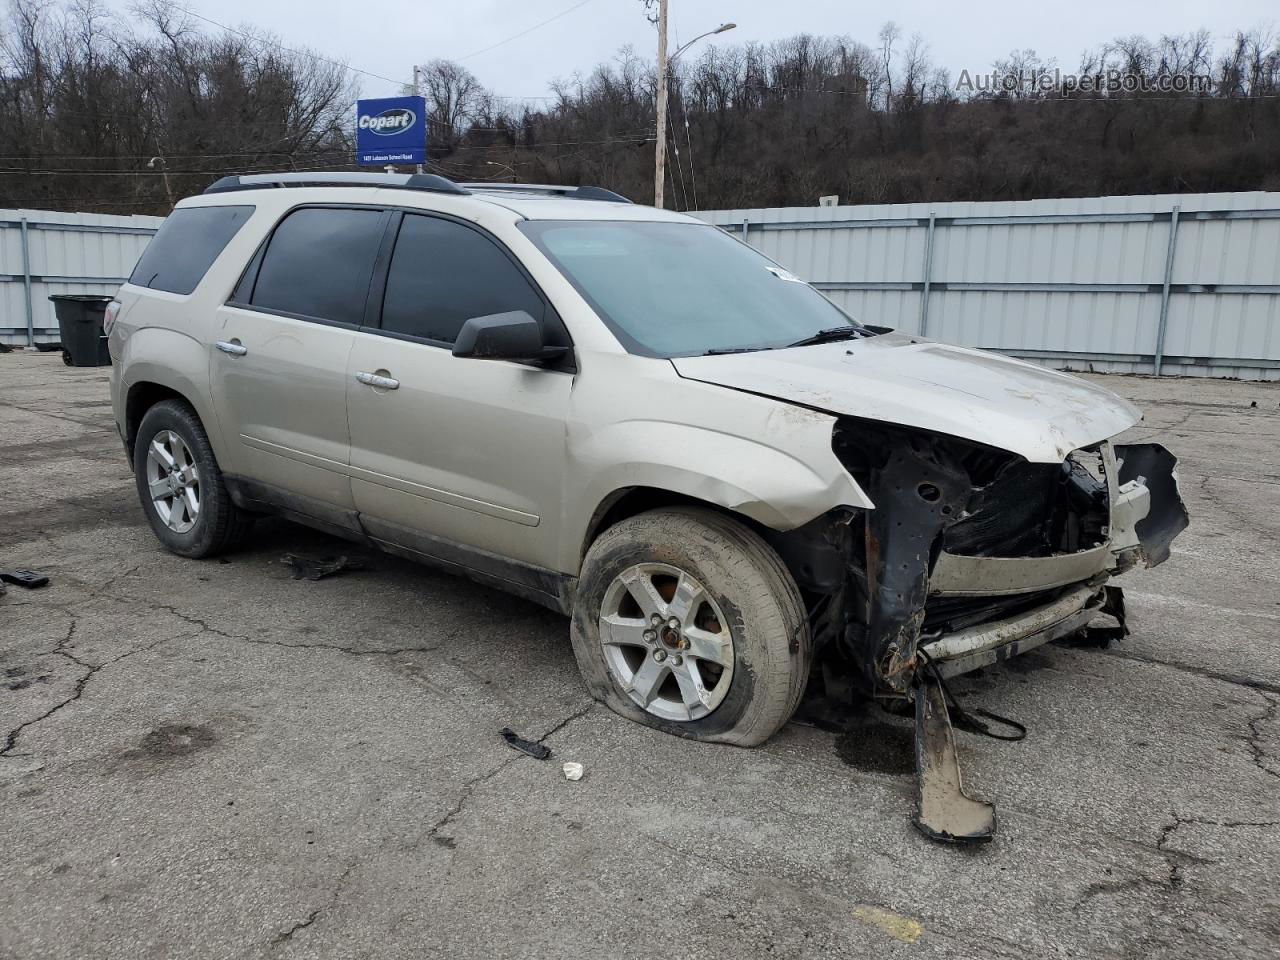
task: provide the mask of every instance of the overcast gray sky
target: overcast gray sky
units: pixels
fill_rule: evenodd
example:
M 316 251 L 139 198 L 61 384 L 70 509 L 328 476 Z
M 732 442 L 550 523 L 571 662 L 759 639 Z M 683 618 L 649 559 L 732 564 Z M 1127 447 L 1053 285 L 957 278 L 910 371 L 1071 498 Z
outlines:
M 518 97 L 546 96 L 551 80 L 588 71 L 629 43 L 649 57 L 657 41 L 639 0 L 589 0 L 572 10 L 582 0 L 487 0 L 396 2 L 388 0 L 177 0 L 198 13 L 230 25 L 256 24 L 277 33 L 285 43 L 305 45 L 375 73 L 408 78 L 412 64 L 439 57 L 462 61 L 495 94 Z M 933 3 L 922 0 L 899 0 L 892 4 L 859 4 L 816 0 L 670 0 L 672 38 L 689 39 L 723 21 L 737 22 L 737 29 L 701 43 L 733 43 L 774 40 L 801 32 L 847 36 L 874 45 L 879 25 L 891 18 L 899 24 L 905 37 L 918 31 L 928 43 L 932 61 L 953 73 L 989 69 L 991 62 L 1015 49 L 1032 48 L 1044 57 L 1056 57 L 1064 70 L 1075 68 L 1082 50 L 1119 35 L 1179 33 L 1206 27 L 1220 49 L 1234 30 L 1276 24 L 1276 0 L 1242 0 L 1138 2 L 1131 0 L 1073 0 L 1069 3 Z M 363 96 L 395 94 L 387 82 L 361 77 Z M 557 20 L 486 52 L 478 52 L 566 10 Z M 126 0 L 111 0 L 122 9 Z

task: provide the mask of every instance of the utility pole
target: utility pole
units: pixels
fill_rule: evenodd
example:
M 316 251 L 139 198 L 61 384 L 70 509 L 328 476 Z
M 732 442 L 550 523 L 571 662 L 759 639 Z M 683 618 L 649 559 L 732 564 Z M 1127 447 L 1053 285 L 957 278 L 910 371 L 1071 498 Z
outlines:
M 668 72 L 671 66 L 684 51 L 706 37 L 726 32 L 737 27 L 733 22 L 723 23 L 715 29 L 699 35 L 681 46 L 668 58 L 667 51 L 667 0 L 659 0 L 658 33 L 659 37 L 657 66 L 656 117 L 657 128 L 655 166 L 655 207 L 663 208 L 666 149 Z
M 667 114 L 667 22 L 668 4 L 667 0 L 659 0 L 656 108 L 655 198 L 654 205 L 660 209 L 664 207 L 664 192 Z
M 419 65 L 415 63 L 413 67 L 413 87 L 415 96 L 421 96 L 420 78 L 421 72 Z M 424 165 L 420 163 L 416 165 L 416 172 L 421 175 L 424 171 Z M 427 118 L 424 116 L 422 120 L 424 132 L 424 144 L 425 140 Z

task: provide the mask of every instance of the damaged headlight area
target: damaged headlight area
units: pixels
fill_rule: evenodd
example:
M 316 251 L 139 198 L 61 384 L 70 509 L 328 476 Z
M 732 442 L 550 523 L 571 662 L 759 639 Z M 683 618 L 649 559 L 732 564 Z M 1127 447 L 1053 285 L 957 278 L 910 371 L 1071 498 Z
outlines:
M 1032 463 L 1012 453 L 950 437 L 853 418 L 841 418 L 832 437 L 837 456 L 874 504 L 874 509 L 835 511 L 775 541 L 811 600 L 815 661 L 809 705 L 816 712 L 845 705 L 861 696 L 914 701 L 917 721 L 917 760 L 921 805 L 916 824 L 934 839 L 988 840 L 995 825 L 991 808 L 963 795 L 947 712 L 945 678 L 983 667 L 1084 629 L 1098 614 L 1111 614 L 1123 630 L 1123 600 L 1107 580 L 1137 564 L 1155 565 L 1168 557 L 1170 543 L 1189 523 L 1178 493 L 1174 457 L 1157 444 L 1114 446 L 1109 440 L 1074 452 L 1061 463 Z

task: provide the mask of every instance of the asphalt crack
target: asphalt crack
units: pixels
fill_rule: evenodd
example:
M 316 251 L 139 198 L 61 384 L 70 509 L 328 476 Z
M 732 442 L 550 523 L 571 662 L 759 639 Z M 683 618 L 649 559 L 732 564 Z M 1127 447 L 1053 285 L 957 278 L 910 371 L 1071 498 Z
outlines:
M 66 636 L 62 638 L 48 654 L 61 656 L 84 668 L 86 672 L 77 680 L 71 695 L 55 705 L 36 718 L 23 722 L 6 734 L 4 745 L 0 749 L 0 757 L 12 756 L 24 731 L 47 720 L 81 698 L 91 680 L 102 670 L 137 654 L 151 651 L 174 638 L 164 637 L 151 644 L 136 648 L 96 665 L 80 659 L 64 648 L 74 637 L 79 620 L 73 619 Z
M 1277 536 L 1276 528 L 1263 524 L 1261 516 L 1249 514 L 1241 511 L 1236 501 L 1214 491 L 1210 485 L 1226 478 L 1202 474 L 1197 490 L 1211 504 L 1216 507 L 1228 518 L 1255 535 L 1260 532 L 1269 537 Z
M 354 656 L 392 656 L 410 653 L 435 652 L 441 648 L 440 644 L 425 646 L 408 646 L 385 648 L 365 648 L 341 644 L 318 642 L 291 642 L 258 638 L 231 633 L 214 626 L 204 619 L 184 612 L 172 605 L 149 603 L 147 608 L 163 611 L 203 631 L 225 639 L 257 645 L 272 646 L 288 649 L 317 650 L 331 650 Z
M 201 630 L 231 640 L 248 640 L 248 638 L 234 635 L 212 626 L 205 620 L 182 612 L 172 605 L 153 603 L 146 604 L 148 609 L 166 612 L 184 622 L 197 627 Z
M 1174 813 L 1172 821 L 1162 828 L 1155 849 L 1167 859 L 1169 872 L 1167 880 L 1162 884 L 1156 884 L 1168 891 L 1177 891 L 1185 881 L 1181 871 L 1185 864 L 1200 865 L 1214 863 L 1214 860 L 1182 851 L 1168 849 L 1167 845 L 1175 833 L 1185 825 L 1198 825 L 1231 828 L 1251 827 L 1266 828 L 1280 826 L 1280 821 L 1215 820 L 1197 817 L 1184 817 Z M 1110 891 L 1100 889 L 1091 895 L 1090 888 L 1107 886 L 1103 885 L 1091 885 L 1078 903 L 1082 903 L 1087 897 Z M 1153 884 L 1149 878 L 1142 878 Z
M 1249 734 L 1242 738 L 1249 749 L 1252 762 L 1257 768 L 1274 778 L 1280 779 L 1280 770 L 1270 766 L 1278 760 L 1262 747 L 1262 725 L 1275 720 L 1280 703 L 1266 694 L 1280 694 L 1280 684 L 1234 674 L 1227 674 L 1205 668 L 1165 661 L 1116 650 L 1108 650 L 1101 653 L 1106 656 L 1163 666 L 1203 678 L 1228 683 L 1254 691 L 1261 697 L 1266 706 L 1260 714 L 1247 720 Z
M 503 760 L 487 772 L 464 783 L 461 792 L 450 810 L 437 820 L 427 832 L 424 838 L 451 849 L 455 846 L 453 838 L 443 835 L 439 832 L 451 823 L 463 810 L 479 786 L 495 777 L 521 758 L 522 754 L 515 753 Z M 540 744 L 592 710 L 595 705 L 593 701 L 559 721 L 534 741 Z
M 231 637 L 251 644 L 280 647 L 285 649 L 322 650 L 330 650 L 354 656 L 391 656 L 408 653 L 422 653 L 435 652 L 441 649 L 441 645 L 382 648 L 373 649 L 318 642 L 301 642 L 295 643 L 246 637 Z
M 1200 677 L 1237 685 L 1261 692 L 1280 695 L 1280 684 L 1246 676 L 1215 671 L 1207 668 L 1167 661 L 1117 649 L 1099 651 L 1105 656 L 1163 666 Z
M 271 942 L 271 946 L 278 946 L 290 940 L 297 932 L 310 926 L 318 919 L 322 911 L 319 907 L 310 913 L 305 919 L 294 924 L 287 930 L 276 936 Z
M 1110 896 L 1129 891 L 1150 888 L 1165 894 L 1177 889 L 1181 884 L 1181 878 L 1174 879 L 1177 866 L 1171 866 L 1169 879 L 1163 881 L 1147 877 L 1135 877 L 1122 880 L 1094 882 L 1085 887 L 1073 906 L 1073 912 L 1077 913 L 1091 900 L 1100 896 Z
M 1153 850 L 1165 860 L 1167 875 L 1163 878 L 1155 878 L 1148 876 L 1139 876 L 1113 880 L 1098 881 L 1088 884 L 1081 892 L 1072 906 L 1072 913 L 1078 913 L 1089 901 L 1102 896 L 1111 896 L 1137 890 L 1150 889 L 1162 895 L 1174 894 L 1180 891 L 1186 879 L 1182 873 L 1183 866 L 1189 864 L 1205 864 L 1213 862 L 1205 858 L 1179 851 L 1167 849 L 1166 845 L 1174 832 L 1182 825 L 1200 821 L 1175 815 L 1172 822 L 1161 829 L 1160 835 L 1154 847 L 1145 843 L 1139 844 Z
M 1165 852 L 1175 852 L 1165 850 L 1165 845 L 1177 830 L 1186 825 L 1203 825 L 1227 828 L 1256 827 L 1262 828 L 1280 826 L 1280 821 L 1213 820 L 1194 817 L 1183 817 L 1176 815 L 1171 823 L 1162 828 L 1161 834 L 1156 847 Z M 1182 856 L 1194 856 L 1186 854 L 1178 854 Z M 1202 860 L 1207 863 L 1211 861 Z
M 1272 768 L 1267 762 L 1276 760 L 1265 751 L 1261 743 L 1262 735 L 1261 725 L 1275 719 L 1279 703 L 1274 700 L 1264 697 L 1267 705 L 1262 713 L 1248 721 L 1249 736 L 1245 738 L 1246 743 L 1249 748 L 1254 765 L 1265 773 L 1280 780 L 1280 771 Z
M 343 887 L 360 861 L 357 857 L 351 861 L 340 876 L 336 880 L 325 904 L 312 910 L 303 920 L 295 922 L 292 926 L 280 933 L 271 940 L 269 946 L 273 948 L 281 946 L 289 942 L 299 932 L 311 926 L 319 920 L 326 910 L 333 906 L 337 901 Z
M 117 431 L 114 426 L 104 426 L 101 420 L 93 420 L 68 416 L 64 414 L 58 414 L 45 410 L 34 409 L 16 404 L 8 400 L 0 400 L 0 405 L 39 417 L 59 420 L 74 424 L 90 430 L 107 434 L 113 434 Z

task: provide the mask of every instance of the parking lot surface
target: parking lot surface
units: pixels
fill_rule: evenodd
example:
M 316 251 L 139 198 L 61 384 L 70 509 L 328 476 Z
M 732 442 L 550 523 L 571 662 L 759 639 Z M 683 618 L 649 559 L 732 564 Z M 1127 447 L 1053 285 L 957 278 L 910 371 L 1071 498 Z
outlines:
M 248 548 L 220 561 L 187 561 L 163 552 L 145 523 L 110 415 L 106 369 L 67 369 L 55 354 L 0 354 L 0 567 L 31 567 L 51 575 L 50 587 L 0 597 L 0 957 L 349 957 L 1259 957 L 1280 955 L 1280 461 L 1280 384 L 1095 377 L 1144 408 L 1148 419 L 1128 436 L 1161 441 L 1179 455 L 1182 491 L 1194 519 L 1165 566 L 1125 577 L 1132 636 L 1105 652 L 1053 644 L 956 685 L 963 701 L 1021 720 L 1030 734 L 1017 744 L 957 734 L 968 785 L 997 804 L 997 840 L 972 850 L 937 847 L 914 832 L 909 728 L 869 713 L 842 736 L 794 723 L 755 751 L 687 742 L 624 721 L 589 700 L 574 668 L 566 619 L 517 599 L 275 520 L 261 522 Z M 293 579 L 281 555 L 353 553 L 369 566 L 316 582 Z M 504 725 L 550 746 L 553 758 L 540 762 L 511 750 L 498 735 Z M 563 760 L 585 764 L 581 782 L 564 780 Z

